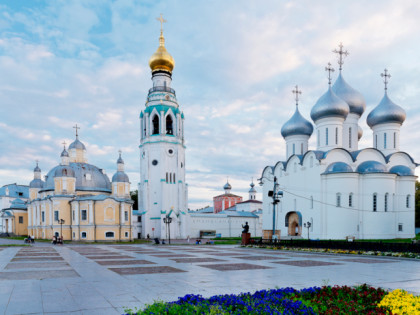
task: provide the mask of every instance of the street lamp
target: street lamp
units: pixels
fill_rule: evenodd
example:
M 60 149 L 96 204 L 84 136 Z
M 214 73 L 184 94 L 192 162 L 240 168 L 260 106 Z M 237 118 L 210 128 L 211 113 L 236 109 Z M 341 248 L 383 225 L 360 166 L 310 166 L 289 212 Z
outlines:
M 170 245 L 170 225 L 172 221 L 172 218 L 168 215 L 163 218 L 163 222 L 167 225 L 167 229 L 169 236 L 168 242 Z
M 65 220 L 63 219 L 59 219 L 59 221 L 58 221 L 61 226 L 61 238 L 63 241 L 62 227 L 62 226 L 65 222 Z
M 308 229 L 308 241 L 310 239 L 309 236 L 309 230 L 312 224 L 310 224 L 312 223 L 308 221 L 307 223 L 304 223 L 304 227 Z
M 277 177 L 275 176 L 274 175 L 273 186 L 273 190 L 270 190 L 267 195 L 273 199 L 272 203 L 273 205 L 273 222 L 272 239 L 276 238 L 275 237 L 276 224 L 275 223 L 275 210 L 276 204 L 280 202 L 280 198 L 283 196 L 283 192 L 282 191 L 278 191 Z

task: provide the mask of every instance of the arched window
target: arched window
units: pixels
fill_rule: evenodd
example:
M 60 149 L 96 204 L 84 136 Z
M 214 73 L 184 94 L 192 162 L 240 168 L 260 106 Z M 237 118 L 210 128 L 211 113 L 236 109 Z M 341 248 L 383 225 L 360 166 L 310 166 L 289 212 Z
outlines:
M 353 128 L 349 127 L 349 148 L 353 147 L 352 146 L 352 138 L 351 137 L 352 129 Z
M 335 144 L 338 144 L 338 128 L 336 128 L 335 131 Z
M 173 135 L 173 121 L 170 115 L 169 114 L 166 118 L 166 134 L 171 135 Z
M 154 135 L 159 134 L 159 119 L 158 115 L 155 115 L 153 118 L 152 122 L 153 126 L 153 132 L 152 134 Z
M 377 195 L 375 192 L 373 195 L 373 211 L 376 212 L 377 210 Z
M 293 148 L 292 153 L 294 156 L 295 152 L 295 144 L 293 144 Z
M 353 193 L 350 193 L 349 196 L 349 203 L 348 201 L 349 207 L 353 207 Z
M 388 148 L 387 147 L 387 135 L 388 134 L 384 133 L 384 149 Z
M 173 182 L 176 183 L 176 180 L 175 173 L 173 173 Z
M 406 208 L 410 208 L 410 195 L 407 195 L 406 198 Z
M 106 232 L 105 235 L 106 238 L 114 238 L 114 232 Z
M 168 183 L 168 173 L 166 173 L 166 183 Z
M 310 196 L 310 208 L 313 209 L 314 201 L 313 200 L 313 196 Z
M 336 207 L 341 207 L 341 195 L 342 194 L 338 193 L 336 195 Z
M 303 143 L 301 143 L 301 154 L 303 154 Z
M 81 238 L 85 239 L 87 237 L 87 233 L 85 232 L 81 232 Z
M 384 197 L 384 211 L 387 212 L 388 210 L 388 198 L 389 194 L 387 192 Z
M 377 150 L 377 141 L 378 143 L 377 135 L 375 135 L 375 147 Z
M 326 145 L 328 145 L 328 128 L 326 128 Z
M 396 132 L 394 132 L 393 137 L 393 147 L 395 150 L 396 146 Z

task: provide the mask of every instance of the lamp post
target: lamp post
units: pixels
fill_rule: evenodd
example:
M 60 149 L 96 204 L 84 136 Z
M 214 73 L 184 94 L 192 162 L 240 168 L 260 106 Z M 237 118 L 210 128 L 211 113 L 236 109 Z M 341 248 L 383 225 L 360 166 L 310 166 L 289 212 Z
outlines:
M 61 226 L 61 239 L 63 239 L 62 229 L 62 225 L 66 222 L 65 221 L 64 219 L 59 219 L 59 221 L 58 221 Z
M 267 195 L 273 199 L 272 203 L 273 205 L 273 222 L 272 239 L 276 238 L 275 237 L 276 225 L 275 223 L 276 217 L 275 211 L 276 205 L 277 204 L 280 202 L 280 198 L 283 196 L 283 192 L 282 191 L 278 191 L 278 187 L 277 178 L 278 177 L 274 176 L 273 185 L 273 190 L 270 190 Z
M 312 224 L 310 224 L 312 223 L 308 221 L 307 223 L 304 223 L 304 227 L 308 229 L 308 241 L 310 239 L 309 236 L 309 230 Z
M 172 218 L 168 215 L 163 218 L 163 222 L 167 225 L 167 230 L 169 235 L 168 242 L 170 245 L 170 225 L 172 221 Z

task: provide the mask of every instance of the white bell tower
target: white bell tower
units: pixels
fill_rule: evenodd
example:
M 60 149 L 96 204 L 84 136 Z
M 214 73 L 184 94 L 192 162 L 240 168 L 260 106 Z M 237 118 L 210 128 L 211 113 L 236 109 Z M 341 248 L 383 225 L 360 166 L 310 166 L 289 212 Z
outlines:
M 163 25 L 165 21 L 161 15 L 158 19 L 161 23 L 160 45 L 149 61 L 152 74 L 153 87 L 149 91 L 146 102 L 146 107 L 140 114 L 140 181 L 138 189 L 139 203 L 139 210 L 142 220 L 142 237 L 159 238 L 166 239 L 169 232 L 172 239 L 186 238 L 187 228 L 187 185 L 185 181 L 185 155 L 184 132 L 184 116 L 178 105 L 175 91 L 171 87 L 173 69 L 175 64 L 174 60 L 165 47 L 165 40 L 163 34 Z M 164 223 L 164 217 L 171 217 L 170 225 Z

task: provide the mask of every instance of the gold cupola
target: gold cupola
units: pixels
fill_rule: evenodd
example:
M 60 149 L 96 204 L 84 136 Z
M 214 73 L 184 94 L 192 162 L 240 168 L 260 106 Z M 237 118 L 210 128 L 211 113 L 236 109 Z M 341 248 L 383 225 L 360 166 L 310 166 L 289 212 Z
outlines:
M 168 52 L 165 47 L 165 40 L 163 34 L 163 23 L 166 22 L 161 15 L 160 18 L 156 18 L 161 22 L 161 31 L 159 39 L 159 46 L 155 53 L 151 57 L 149 61 L 149 65 L 152 71 L 152 73 L 159 70 L 166 71 L 171 73 L 175 65 L 175 62 L 172 56 Z

